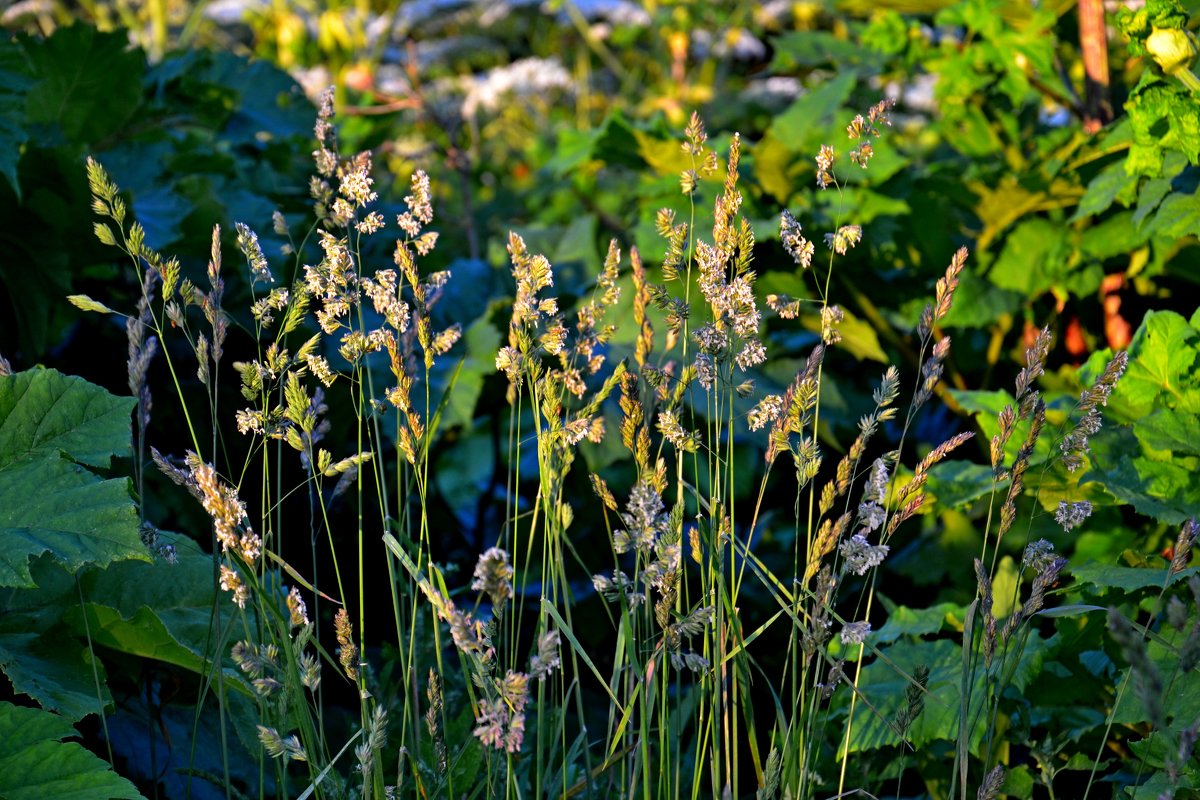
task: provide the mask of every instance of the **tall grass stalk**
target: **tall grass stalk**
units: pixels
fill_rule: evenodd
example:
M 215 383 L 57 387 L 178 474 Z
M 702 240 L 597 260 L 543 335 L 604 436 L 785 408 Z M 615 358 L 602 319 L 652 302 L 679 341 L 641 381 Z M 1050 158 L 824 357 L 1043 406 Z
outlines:
M 216 595 L 208 654 L 219 707 L 225 779 L 229 787 L 228 692 L 255 699 L 261 794 L 299 790 L 317 797 L 709 797 L 808 798 L 829 787 L 844 795 L 860 716 L 882 714 L 861 687 L 876 605 L 877 572 L 899 527 L 921 510 L 931 469 L 972 436 L 959 433 L 914 461 L 904 450 L 920 412 L 937 393 L 951 342 L 938 327 L 949 311 L 968 252 L 956 251 L 916 327 L 916 377 L 902 416 L 899 369 L 885 368 L 852 444 L 834 465 L 824 461 L 831 437 L 820 416 L 827 359 L 841 343 L 844 313 L 829 296 L 835 265 L 864 235 L 837 212 L 823 275 L 811 267 L 817 248 L 789 212 L 782 213 L 779 239 L 798 270 L 814 274 L 813 298 L 766 295 L 765 308 L 785 325 L 799 319 L 821 337 L 779 394 L 755 386 L 768 355 L 753 263 L 757 241 L 741 209 L 739 136 L 733 135 L 722 162 L 696 114 L 684 129 L 686 223 L 664 209 L 656 220 L 667 256 L 651 266 L 630 248 L 626 283 L 617 241 L 573 308 L 555 293 L 555 267 L 514 232 L 506 240 L 514 286 L 506 339 L 495 362 L 508 387 L 497 425 L 506 428 L 503 525 L 490 533 L 467 587 L 436 562 L 434 447 L 464 362 L 454 352 L 462 327 L 434 330 L 434 309 L 452 276 L 420 267 L 437 243 L 430 181 L 418 170 L 398 218 L 393 267 L 373 270 L 364 263 L 371 239 L 392 225 L 377 210 L 370 154 L 340 157 L 327 94 L 315 125 L 314 219 L 296 245 L 289 222 L 277 213 L 274 227 L 293 255 L 289 278 L 277 281 L 252 229 L 234 226 L 252 297 L 248 318 L 223 308 L 222 231 L 215 228 L 205 290 L 149 246 L 98 163 L 88 163 L 96 210 L 117 225 L 96 224 L 100 239 L 123 250 L 143 277 L 143 300 L 131 331 L 131 363 L 147 364 L 154 348 L 134 334 L 183 335 L 204 389 L 212 438 L 203 452 L 176 353 L 162 347 L 193 447 L 181 461 L 153 452 L 157 467 L 196 498 L 211 518 Z M 992 611 L 1001 540 L 1014 525 L 1023 474 L 1033 461 L 1047 412 L 1034 387 L 1050 346 L 1045 332 L 1033 345 L 991 450 L 993 474 L 986 538 L 976 568 L 978 591 L 964 635 L 964 692 L 951 791 L 966 792 L 971 731 L 999 726 L 999 699 L 1063 561 L 1031 543 L 1022 568 L 1033 576 L 1026 603 L 1001 626 Z M 777 459 L 793 460 L 791 581 L 774 574 L 759 556 Z M 222 439 L 219 378 L 226 339 L 235 319 L 254 344 L 254 360 L 233 363 L 247 405 L 234 415 L 243 442 Z M 1075 463 L 1124 364 L 1120 356 L 1079 402 L 1077 423 L 1060 430 L 1060 458 Z M 586 475 L 595 497 L 572 495 L 581 444 L 612 436 L 628 455 L 624 469 Z M 882 102 L 852 121 L 842 162 L 866 169 L 890 114 Z M 901 712 L 885 723 L 904 747 L 926 700 L 929 669 L 909 673 Z M 384 554 L 392 624 L 369 627 L 369 563 Z M 750 498 L 740 497 L 739 446 L 747 436 L 765 437 L 765 459 Z M 355 409 L 350 437 L 328 444 L 326 391 Z M 344 683 L 358 703 L 351 720 L 333 716 L 326 697 L 330 680 Z M 840 191 L 838 153 L 824 145 L 816 157 L 817 184 Z M 758 661 L 756 641 L 787 631 L 775 676 Z M 589 516 L 605 537 L 602 570 L 577 533 Z M 980 756 L 979 780 L 997 782 L 998 742 L 989 738 Z M 354 504 L 353 545 L 334 534 L 342 497 Z M 774 604 L 751 630 L 744 606 L 757 596 Z M 1024 420 L 1030 427 L 1010 464 L 1005 448 Z M 254 476 L 260 508 L 252 515 L 240 498 Z M 611 323 L 622 301 L 632 306 L 632 330 Z M 711 238 L 695 227 L 711 191 Z M 385 677 L 377 654 L 386 642 L 396 649 Z M 896 446 L 876 444 L 880 431 L 895 421 Z M 149 399 L 139 412 L 138 447 L 144 446 Z M 819 778 L 825 760 L 838 765 L 836 781 Z M 307 536 L 287 531 L 306 512 Z

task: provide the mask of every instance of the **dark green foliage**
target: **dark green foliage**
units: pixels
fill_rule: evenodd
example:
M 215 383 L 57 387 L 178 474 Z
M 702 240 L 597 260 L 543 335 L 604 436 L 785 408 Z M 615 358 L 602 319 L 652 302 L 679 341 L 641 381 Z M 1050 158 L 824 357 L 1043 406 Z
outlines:
M 79 234 L 91 228 L 89 199 L 81 165 L 88 154 L 100 158 L 128 193 L 135 216 L 145 226 L 149 246 L 198 256 L 214 221 L 231 231 L 235 220 L 266 221 L 274 209 L 303 206 L 307 169 L 293 157 L 297 146 L 310 134 L 314 110 L 289 76 L 265 62 L 252 63 L 227 53 L 182 52 L 152 66 L 121 32 L 102 33 L 79 23 L 43 39 L 25 36 L 0 41 L 0 176 L 0 235 L 9 254 L 0 261 L 0 279 L 7 289 L 0 321 L 0 351 L 24 366 L 37 363 L 51 347 L 61 347 L 75 320 L 58 303 L 63 296 L 91 285 L 107 284 L 110 297 L 131 297 L 129 286 L 93 237 Z

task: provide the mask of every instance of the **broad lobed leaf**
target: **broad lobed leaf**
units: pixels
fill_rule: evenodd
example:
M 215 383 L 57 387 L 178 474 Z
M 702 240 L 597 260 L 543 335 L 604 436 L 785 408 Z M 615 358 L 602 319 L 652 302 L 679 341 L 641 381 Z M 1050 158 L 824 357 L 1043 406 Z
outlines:
M 118 398 L 80 378 L 63 375 L 53 370 L 36 370 L 0 378 L 0 544 L 0 586 L 34 586 L 28 565 L 31 558 L 47 553 L 72 572 L 90 564 L 104 566 L 120 560 L 149 558 L 139 534 L 138 519 L 126 479 L 103 480 L 85 467 L 107 467 L 112 456 L 128 452 L 133 398 Z
M 60 740 L 78 735 L 68 719 L 41 710 L 16 706 L 7 702 L 0 702 L 0 774 L 4 779 L 3 794 L 6 800 L 111 800 L 139 800 L 143 797 L 129 781 L 113 772 L 105 762 L 79 744 Z

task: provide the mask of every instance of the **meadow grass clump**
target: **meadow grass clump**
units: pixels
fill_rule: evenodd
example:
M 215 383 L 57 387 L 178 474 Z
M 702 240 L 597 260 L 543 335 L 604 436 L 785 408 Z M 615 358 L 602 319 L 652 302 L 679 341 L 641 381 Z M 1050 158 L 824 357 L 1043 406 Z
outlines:
M 439 563 L 434 474 L 443 414 L 454 392 L 462 323 L 440 324 L 435 309 L 453 276 L 422 268 L 438 241 L 430 180 L 418 170 L 394 223 L 379 212 L 369 152 L 345 160 L 337 151 L 331 94 L 318 113 L 311 194 L 315 219 L 298 242 L 280 214 L 273 221 L 293 257 L 290 276 L 278 279 L 253 230 L 239 221 L 234 230 L 251 298 L 247 311 L 225 309 L 221 229 L 215 228 L 203 287 L 150 247 L 99 164 L 88 162 L 100 240 L 123 250 L 142 276 L 143 300 L 129 320 L 130 387 L 139 401 L 138 453 L 144 452 L 151 403 L 144 375 L 161 350 L 186 418 L 192 446 L 181 461 L 151 449 L 152 463 L 199 501 L 210 520 L 214 587 L 237 608 L 232 630 L 213 630 L 209 678 L 221 710 L 232 684 L 248 687 L 256 701 L 260 766 L 281 795 L 387 797 L 810 797 L 854 789 L 852 736 L 866 717 L 879 721 L 902 756 L 892 774 L 900 793 L 914 729 L 932 702 L 930 664 L 893 668 L 900 685 L 890 719 L 862 687 L 864 663 L 880 653 L 871 636 L 887 618 L 876 581 L 901 526 L 925 510 L 932 470 L 973 438 L 973 431 L 952 434 L 924 453 L 911 452 L 918 414 L 939 392 L 951 342 L 941 329 L 968 261 L 966 247 L 955 251 L 914 329 L 915 369 L 882 368 L 852 442 L 837 457 L 821 409 L 846 316 L 830 294 L 837 261 L 863 240 L 863 229 L 839 218 L 819 248 L 786 209 L 780 216 L 781 245 L 811 289 L 805 297 L 757 293 L 755 229 L 741 212 L 739 136 L 719 155 L 696 114 L 684 129 L 686 221 L 667 208 L 656 217 L 666 256 L 650 266 L 633 247 L 626 261 L 616 240 L 582 297 L 555 295 L 555 266 L 514 232 L 506 240 L 514 288 L 494 369 L 504 384 L 504 516 L 464 582 Z M 1052 342 L 1045 330 L 1035 340 L 989 445 L 992 496 L 963 637 L 964 672 L 950 795 L 969 781 L 982 797 L 997 797 L 1004 780 L 999 706 L 1037 612 L 1047 604 L 1066 563 L 1044 540 L 1026 543 L 1012 598 L 997 598 L 1003 538 L 1024 536 L 1018 503 L 1048 420 L 1037 386 Z M 814 163 L 818 186 L 842 193 L 839 169 L 868 169 L 891 108 L 883 101 L 849 123 L 847 153 L 822 145 Z M 1056 433 L 1057 458 L 1073 470 L 1100 425 L 1099 412 L 1127 363 L 1117 354 Z M 763 333 L 768 313 L 784 324 L 811 316 L 818 336 L 777 391 L 759 390 L 771 351 Z M 395 229 L 393 265 L 372 271 L 363 258 L 370 240 Z M 1061 503 L 1056 518 L 1068 531 L 1086 520 L 1091 505 L 1081 500 Z M 354 412 L 334 442 L 327 400 L 337 392 Z M 354 530 L 336 536 L 332 506 L 346 499 L 353 510 Z M 600 445 L 622 454 L 610 466 L 576 475 Z M 224 365 L 230 334 L 247 337 L 252 357 Z M 783 558 L 767 564 L 758 547 L 769 536 L 789 543 Z M 231 365 L 244 407 L 219 407 Z M 330 684 L 356 704 L 346 720 L 331 711 Z M 710 233 L 696 229 L 707 187 L 713 187 Z M 387 587 L 369 586 L 368 564 L 386 562 Z M 183 336 L 192 363 L 156 343 Z M 203 398 L 183 391 L 183 371 L 195 371 Z M 230 417 L 242 439 L 232 444 L 219 434 Z M 763 458 L 752 466 L 740 455 L 749 441 Z M 388 605 L 388 625 L 376 626 L 378 604 Z M 1121 646 L 1138 653 L 1127 630 Z

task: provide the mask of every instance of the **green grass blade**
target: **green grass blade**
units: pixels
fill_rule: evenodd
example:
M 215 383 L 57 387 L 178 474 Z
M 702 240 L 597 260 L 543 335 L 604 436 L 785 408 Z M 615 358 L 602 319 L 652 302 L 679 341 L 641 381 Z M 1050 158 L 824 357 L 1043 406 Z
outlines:
M 543 609 L 555 620 L 559 630 L 568 640 L 572 647 L 588 666 L 613 703 L 624 717 L 626 711 L 608 685 L 597 668 L 557 610 L 547 599 L 543 599 L 542 604 Z

